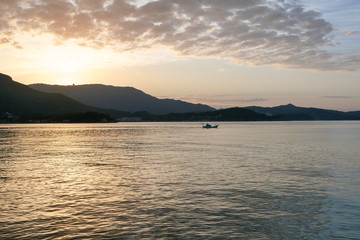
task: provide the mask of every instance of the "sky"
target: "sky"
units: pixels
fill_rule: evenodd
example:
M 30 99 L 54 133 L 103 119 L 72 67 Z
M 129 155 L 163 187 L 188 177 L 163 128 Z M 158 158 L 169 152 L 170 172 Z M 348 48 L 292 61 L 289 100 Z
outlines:
M 179 99 L 195 103 L 203 103 L 218 108 L 253 106 L 275 106 L 291 103 L 298 106 L 326 108 L 345 111 L 360 110 L 360 0 L 160 0 L 156 1 L 144 0 L 0 0 L 0 72 L 10 75 L 14 80 L 24 84 L 41 83 L 65 85 L 98 83 L 117 86 L 132 86 L 156 97 Z

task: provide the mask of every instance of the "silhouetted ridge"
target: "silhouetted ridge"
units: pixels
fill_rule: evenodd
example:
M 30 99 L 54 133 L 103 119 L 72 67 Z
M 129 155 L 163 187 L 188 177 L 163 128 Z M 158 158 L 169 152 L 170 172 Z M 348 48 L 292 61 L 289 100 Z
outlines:
M 9 116 L 15 116 L 28 119 L 32 116 L 39 118 L 48 115 L 75 113 L 95 112 L 110 113 L 109 109 L 107 111 L 83 104 L 59 93 L 46 93 L 35 90 L 27 86 L 14 81 L 10 76 L 4 74 L 0 74 L 0 117 L 3 119 Z
M 75 86 L 63 86 L 39 84 L 32 85 L 36 90 L 12 80 L 10 76 L 4 74 L 0 74 L 0 122 L 42 122 L 108 122 L 115 118 L 121 121 L 272 121 L 277 120 L 281 121 L 288 120 L 360 120 L 360 111 L 345 112 L 323 109 L 298 107 L 291 104 L 283 105 L 275 107 L 259 107 L 255 106 L 244 108 L 237 107 L 218 110 L 214 110 L 206 105 L 186 103 L 182 101 L 169 99 L 158 99 L 132 87 L 117 87 L 98 84 Z M 95 106 L 106 105 L 108 109 L 103 109 L 81 103 L 57 92 L 66 92 L 69 96 L 73 95 L 78 98 L 94 104 Z M 126 112 L 114 110 L 109 108 L 120 108 L 132 110 Z M 50 92 L 41 92 L 40 89 L 42 89 Z M 134 111 L 134 109 L 146 109 L 144 110 Z M 161 111 L 166 114 L 160 114 Z
M 261 121 L 274 120 L 274 119 L 263 114 L 257 113 L 251 110 L 237 107 L 233 107 L 235 108 L 231 108 L 206 112 L 198 112 L 176 113 L 172 113 L 164 115 L 152 115 L 147 112 L 138 112 L 133 114 L 133 117 L 138 117 L 144 120 L 149 121 L 154 121 L 152 120 L 159 121 Z
M 6 82 L 10 82 L 13 81 L 11 77 L 7 75 L 0 73 L 0 81 L 4 83 Z
M 273 107 L 259 107 L 255 106 L 247 107 L 245 108 L 252 110 L 256 112 L 265 114 L 269 116 L 273 116 L 277 115 L 280 120 L 350 120 L 354 120 L 358 119 L 359 115 L 355 112 L 345 112 L 333 110 L 314 108 L 297 107 L 297 106 L 290 104 L 284 105 Z
M 80 85 L 70 86 L 51 85 L 41 84 L 34 84 L 29 87 L 41 91 L 55 93 L 61 93 L 69 97 L 85 104 L 101 108 L 109 108 L 124 111 L 133 112 L 146 111 L 155 114 L 180 113 L 189 112 L 202 112 L 216 110 L 206 105 L 189 103 L 180 100 L 166 99 L 159 99 L 143 92 L 142 91 L 132 87 L 120 87 L 97 84 Z

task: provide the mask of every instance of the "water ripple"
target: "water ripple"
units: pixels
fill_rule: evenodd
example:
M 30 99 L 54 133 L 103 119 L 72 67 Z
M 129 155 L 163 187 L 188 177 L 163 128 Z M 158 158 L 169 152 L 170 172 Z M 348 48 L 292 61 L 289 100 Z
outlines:
M 196 123 L 140 123 L 136 124 L 2 125 L 0 131 L 0 239 L 342 239 L 358 239 L 360 207 L 359 148 L 353 142 L 360 142 L 360 125 L 350 122 L 351 134 L 347 130 L 345 122 L 330 125 L 314 123 L 225 123 L 214 131 L 205 131 Z

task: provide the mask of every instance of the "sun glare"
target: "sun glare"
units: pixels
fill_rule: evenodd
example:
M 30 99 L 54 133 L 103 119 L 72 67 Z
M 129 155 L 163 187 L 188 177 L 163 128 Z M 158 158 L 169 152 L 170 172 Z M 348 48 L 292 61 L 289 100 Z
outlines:
M 74 72 L 82 69 L 83 67 L 81 63 L 73 60 L 63 59 L 59 59 L 61 60 L 56 61 L 50 65 L 52 67 L 50 68 L 59 72 Z
M 56 72 L 61 72 L 63 73 L 80 71 L 94 66 L 96 61 L 96 57 L 92 53 L 92 52 L 87 49 L 83 49 L 79 47 L 73 46 L 68 47 L 67 45 L 58 47 L 50 53 L 49 53 L 44 56 L 47 61 L 45 66 L 48 70 Z
M 76 85 L 76 80 L 71 78 L 66 78 L 58 80 L 56 84 L 59 85 L 65 85 L 67 86 L 72 85 Z
M 78 79 L 76 75 L 76 73 L 66 72 L 68 73 L 63 73 L 57 74 L 57 76 L 53 79 L 53 83 L 51 84 L 62 85 L 75 85 L 79 84 Z

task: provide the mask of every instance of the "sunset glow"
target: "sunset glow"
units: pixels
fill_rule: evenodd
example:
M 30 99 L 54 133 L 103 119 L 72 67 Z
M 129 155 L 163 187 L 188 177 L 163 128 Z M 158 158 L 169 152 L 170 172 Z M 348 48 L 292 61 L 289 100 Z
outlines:
M 158 97 L 164 97 L 204 103 L 216 107 L 259 105 L 264 106 L 292 103 L 297 105 L 352 110 L 360 109 L 360 94 L 353 89 L 360 89 L 360 49 L 358 43 L 360 39 L 360 4 L 357 0 L 335 1 L 330 2 L 324 1 L 268 1 L 264 0 L 244 1 L 184 1 L 170 0 L 149 1 L 65 0 L 43 1 L 6 0 L 0 2 L 0 50 L 2 54 L 2 71 L 21 83 L 76 84 L 99 83 L 118 86 L 132 86 Z
M 273 239 L 360 239 L 360 18 L 360 0 L 0 0 L 0 239 Z

